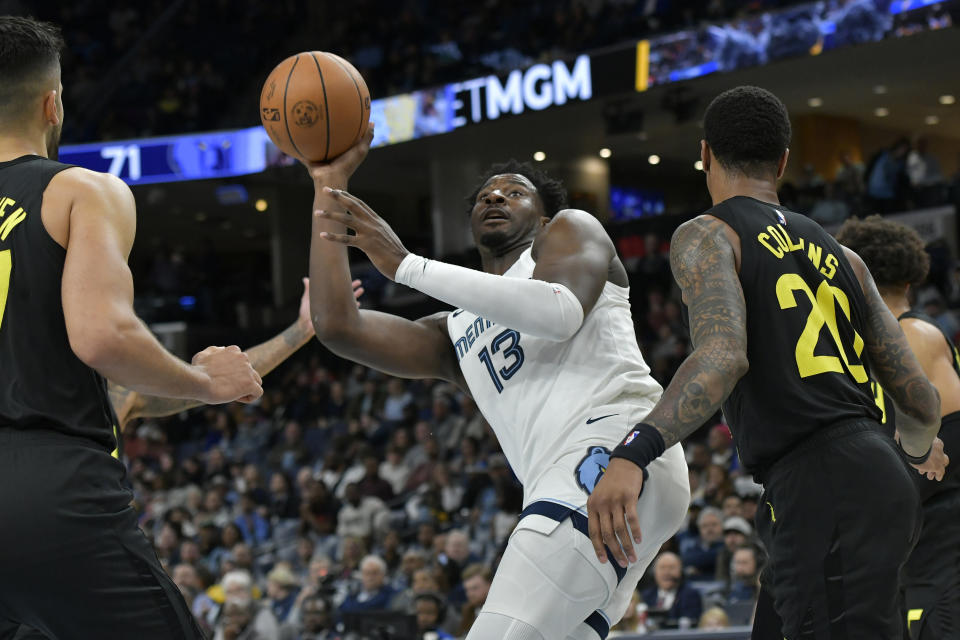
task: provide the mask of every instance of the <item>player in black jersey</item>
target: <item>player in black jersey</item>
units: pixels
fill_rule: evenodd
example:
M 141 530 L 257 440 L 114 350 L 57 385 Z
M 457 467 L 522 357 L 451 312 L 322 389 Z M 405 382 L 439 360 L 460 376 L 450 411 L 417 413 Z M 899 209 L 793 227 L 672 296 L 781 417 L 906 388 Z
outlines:
M 838 241 L 857 252 L 870 269 L 885 304 L 898 319 L 913 351 L 930 380 L 939 391 L 941 399 L 941 419 L 939 437 L 947 454 L 960 459 L 960 355 L 949 336 L 928 316 L 911 310 L 910 299 L 911 288 L 924 282 L 929 270 L 929 257 L 916 230 L 876 216 L 861 220 L 849 220 L 837 234 Z M 923 502 L 923 525 L 920 538 L 905 567 L 902 584 L 906 609 L 904 613 L 911 639 L 924 640 L 960 637 L 960 464 L 949 465 L 941 483 L 919 475 L 914 479 Z M 886 411 L 891 431 L 895 424 L 896 410 L 888 405 Z
M 130 188 L 114 177 L 54 162 L 64 115 L 59 57 L 63 42 L 56 27 L 29 19 L 0 16 L 0 363 L 0 575 L 0 638 L 10 638 L 22 622 L 52 638 L 201 638 L 177 587 L 164 573 L 144 534 L 138 529 L 125 469 L 113 456 L 116 419 L 108 397 L 106 377 L 138 392 L 218 403 L 260 397 L 260 379 L 239 347 L 209 347 L 186 364 L 167 352 L 132 311 L 133 283 L 126 262 L 135 233 L 135 208 Z
M 805 217 L 780 206 L 775 187 L 787 163 L 790 126 L 786 109 L 777 97 L 757 87 L 737 87 L 718 96 L 705 111 L 701 159 L 714 208 L 677 229 L 671 245 L 671 266 L 687 306 L 694 350 L 676 374 L 644 424 L 637 424 L 616 451 L 588 503 L 592 537 L 599 558 L 607 545 L 618 560 L 641 532 L 627 510 L 642 486 L 644 465 L 700 426 L 722 406 L 744 465 L 766 488 L 757 516 L 757 529 L 769 551 L 769 562 L 762 578 L 783 621 L 782 630 L 753 638 L 874 640 L 898 638 L 903 626 L 897 610 L 897 577 L 918 534 L 920 510 L 910 471 L 891 439 L 881 432 L 870 384 L 871 372 L 903 409 L 900 446 L 918 464 L 926 458 L 939 424 L 940 398 L 918 364 L 895 318 L 890 314 L 862 260 Z

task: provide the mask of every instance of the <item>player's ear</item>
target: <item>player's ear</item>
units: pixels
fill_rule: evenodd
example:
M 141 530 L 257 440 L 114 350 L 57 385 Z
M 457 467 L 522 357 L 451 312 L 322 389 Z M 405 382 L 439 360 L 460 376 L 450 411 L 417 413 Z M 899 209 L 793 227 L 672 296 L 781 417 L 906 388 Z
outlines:
M 46 122 L 55 126 L 60 124 L 60 115 L 58 107 L 57 98 L 58 91 L 54 90 L 51 90 L 44 93 L 42 103 L 44 118 Z
M 787 165 L 789 154 L 789 148 L 786 148 L 781 158 L 778 163 L 777 180 L 780 180 L 783 176 Z
M 702 165 L 702 170 L 705 172 L 709 172 L 711 163 L 711 151 L 709 146 L 705 139 L 701 139 L 700 143 L 701 147 L 700 152 L 700 157 Z

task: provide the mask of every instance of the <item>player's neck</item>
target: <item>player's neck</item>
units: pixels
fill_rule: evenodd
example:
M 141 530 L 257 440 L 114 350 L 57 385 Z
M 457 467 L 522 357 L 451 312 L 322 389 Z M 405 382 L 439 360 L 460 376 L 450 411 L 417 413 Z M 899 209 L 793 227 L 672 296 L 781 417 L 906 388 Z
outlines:
M 515 245 L 494 249 L 479 247 L 483 272 L 502 275 L 513 266 L 523 252 L 533 244 L 532 240 L 525 240 Z
M 882 300 L 893 315 L 898 318 L 904 313 L 910 311 L 911 307 L 906 291 L 894 291 L 881 289 L 880 291 Z
M 46 157 L 47 153 L 46 147 L 41 136 L 36 140 L 20 137 L 11 136 L 9 137 L 0 134 L 0 162 L 9 161 L 27 155 L 34 155 Z
M 746 176 L 737 176 L 716 182 L 710 192 L 712 200 L 714 206 L 724 201 L 737 196 L 744 196 L 775 205 L 780 205 L 775 183 L 769 180 L 753 178 Z

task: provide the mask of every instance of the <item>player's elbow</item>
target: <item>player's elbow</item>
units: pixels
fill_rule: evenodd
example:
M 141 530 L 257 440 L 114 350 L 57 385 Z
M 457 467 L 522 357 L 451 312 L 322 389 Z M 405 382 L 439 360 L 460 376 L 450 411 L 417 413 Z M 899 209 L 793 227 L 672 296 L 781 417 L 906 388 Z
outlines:
M 106 330 L 101 326 L 91 326 L 72 329 L 68 326 L 68 337 L 71 348 L 76 356 L 86 365 L 96 370 L 101 370 L 115 359 L 118 346 L 118 341 L 112 331 Z

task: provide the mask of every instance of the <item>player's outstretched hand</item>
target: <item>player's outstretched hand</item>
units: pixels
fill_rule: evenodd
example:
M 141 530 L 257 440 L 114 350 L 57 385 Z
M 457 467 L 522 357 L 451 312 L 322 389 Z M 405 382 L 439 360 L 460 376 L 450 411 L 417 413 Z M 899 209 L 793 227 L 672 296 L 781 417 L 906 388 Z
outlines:
M 338 187 L 346 185 L 349 179 L 367 156 L 374 136 L 374 124 L 370 121 L 366 134 L 355 145 L 339 156 L 328 162 L 315 162 L 303 161 L 317 186 L 329 185 Z
M 326 232 L 321 232 L 320 237 L 326 240 L 350 246 L 354 246 L 364 251 L 377 269 L 391 280 L 395 279 L 397 269 L 403 260 L 409 253 L 389 225 L 363 201 L 342 190 L 324 188 L 326 192 L 334 198 L 346 211 L 316 211 L 316 216 L 342 224 L 354 231 L 355 235 Z
M 637 560 L 634 544 L 641 542 L 641 533 L 637 513 L 637 504 L 643 483 L 643 470 L 632 462 L 619 458 L 612 458 L 609 463 L 606 470 L 596 485 L 587 502 L 589 536 L 598 558 L 602 564 L 607 561 L 607 548 L 622 567 Z
M 252 367 L 246 354 L 238 346 L 220 347 L 211 346 L 196 354 L 192 361 L 193 365 L 201 370 L 206 376 L 207 380 L 197 399 L 209 404 L 219 404 L 233 401 L 250 402 L 258 398 L 263 394 L 261 377 Z
M 942 481 L 947 467 L 950 461 L 948 456 L 944 450 L 944 444 L 941 439 L 937 437 L 933 441 L 930 455 L 926 462 L 921 465 L 911 465 L 930 480 Z
M 314 328 L 312 322 L 310 308 L 309 287 L 310 285 L 309 278 L 305 277 L 302 280 L 304 287 L 304 292 L 302 295 L 299 308 L 298 322 L 301 326 L 311 337 L 314 333 Z M 350 282 L 353 289 L 353 294 L 358 308 L 361 306 L 360 299 L 365 292 L 362 283 L 358 278 Z

